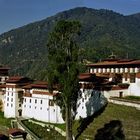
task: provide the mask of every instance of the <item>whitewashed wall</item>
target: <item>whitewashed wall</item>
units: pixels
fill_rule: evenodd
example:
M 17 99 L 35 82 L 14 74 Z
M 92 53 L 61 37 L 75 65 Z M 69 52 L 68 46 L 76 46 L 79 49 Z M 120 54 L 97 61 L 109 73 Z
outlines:
M 64 121 L 62 118 L 61 110 L 60 107 L 55 104 L 53 105 L 55 106 L 49 106 L 49 100 L 53 100 L 53 96 L 47 95 L 36 94 L 32 94 L 32 97 L 24 97 L 24 99 L 22 109 L 22 115 L 23 117 L 32 118 L 42 121 L 54 123 L 64 123 Z M 94 90 L 83 90 L 81 89 L 80 95 L 77 104 L 77 110 L 76 119 L 79 119 L 80 117 L 84 118 L 91 115 L 96 111 L 102 107 L 107 101 L 103 94 L 98 91 Z M 41 101 L 42 99 L 42 103 L 41 105 Z M 35 102 L 36 99 L 36 104 Z M 30 101 L 31 99 L 31 103 Z
M 128 90 L 129 89 L 123 89 L 121 90 L 115 90 L 103 91 L 104 96 L 108 99 L 111 97 L 119 97 L 120 96 L 120 92 L 122 92 L 123 96 L 124 98 L 124 96 L 128 96 L 129 95 Z
M 138 78 L 137 77 L 135 83 L 130 83 L 130 87 L 129 85 L 128 91 L 129 95 L 138 96 L 140 96 L 140 79 Z
M 101 92 L 97 90 L 89 89 L 90 90 L 86 89 L 86 90 L 81 89 L 80 92 L 81 90 L 81 96 L 79 97 L 82 97 L 78 100 L 77 105 L 78 109 L 77 107 L 77 112 L 76 119 L 82 118 L 86 118 L 88 116 L 94 115 L 93 114 L 107 103 L 107 100 Z
M 32 94 L 32 97 L 24 97 L 24 99 L 22 109 L 22 115 L 23 117 L 32 118 L 42 121 L 54 123 L 64 123 L 60 110 L 60 107 L 55 104 L 52 106 L 49 105 L 49 100 L 53 100 L 53 96 L 36 94 Z M 31 103 L 30 101 L 31 99 Z
M 4 116 L 8 118 L 14 117 L 18 117 L 19 115 L 19 110 L 21 107 L 20 108 L 19 103 L 18 92 L 23 90 L 20 88 L 19 89 L 15 88 L 7 88 L 6 86 L 6 90 L 4 102 L 5 102 L 4 105 Z M 21 105 L 22 107 L 22 104 Z

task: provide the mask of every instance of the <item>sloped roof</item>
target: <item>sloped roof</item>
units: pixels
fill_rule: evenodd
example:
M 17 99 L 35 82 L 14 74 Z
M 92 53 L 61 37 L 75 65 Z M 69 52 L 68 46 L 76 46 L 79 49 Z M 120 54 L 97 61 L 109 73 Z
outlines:
M 39 81 L 35 82 L 35 83 L 24 86 L 23 88 L 26 89 L 38 88 L 41 89 L 39 88 L 44 89 L 48 89 L 48 83 L 46 82 L 40 81 Z
M 16 128 L 11 128 L 10 130 L 9 128 L 8 134 L 13 135 L 11 136 L 16 136 L 26 134 L 26 132 L 20 129 Z
M 119 65 L 123 66 L 126 65 L 124 66 L 129 65 L 140 65 L 140 60 L 132 59 L 106 59 L 106 60 L 99 62 L 91 64 L 87 64 L 86 66 L 91 67 L 95 67 L 99 66 L 97 67 L 102 66 L 118 66 Z
M 20 83 L 25 82 L 32 81 L 32 80 L 26 77 L 20 76 L 12 76 L 14 77 L 9 77 L 8 81 L 7 79 L 6 82 L 7 83 Z
M 36 81 L 35 83 L 24 86 L 23 89 L 48 89 L 49 87 L 48 86 L 48 82 L 40 81 Z M 54 89 L 58 89 L 58 85 L 54 85 L 53 88 Z
M 6 66 L 0 66 L 0 70 L 9 70 L 10 68 Z
M 79 80 L 80 81 L 91 82 L 95 82 L 96 83 L 100 81 L 101 82 L 106 81 L 104 80 L 108 79 L 108 76 L 104 75 L 99 74 L 101 75 L 97 75 L 93 73 L 82 73 L 78 76 Z

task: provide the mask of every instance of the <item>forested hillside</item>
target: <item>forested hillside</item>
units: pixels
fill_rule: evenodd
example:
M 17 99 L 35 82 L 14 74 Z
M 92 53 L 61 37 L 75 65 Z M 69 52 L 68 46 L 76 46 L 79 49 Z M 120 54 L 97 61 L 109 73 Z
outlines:
M 76 20 L 80 21 L 82 26 L 80 38 L 77 41 L 80 47 L 80 59 L 86 59 L 90 61 L 97 61 L 106 57 L 112 53 L 112 52 L 118 56 L 123 58 L 127 57 L 132 58 L 140 58 L 140 18 L 140 14 L 138 14 L 127 16 L 122 15 L 109 10 L 96 10 L 88 8 L 77 8 L 66 11 L 59 13 L 54 16 L 44 19 L 44 20 L 29 24 L 25 26 L 10 31 L 0 35 L 0 63 L 11 67 L 11 74 L 17 74 L 24 75 L 39 79 L 43 79 L 46 72 L 45 70 L 47 66 L 47 61 L 46 57 L 47 53 L 46 45 L 49 33 L 53 28 L 56 22 L 63 19 L 68 20 Z

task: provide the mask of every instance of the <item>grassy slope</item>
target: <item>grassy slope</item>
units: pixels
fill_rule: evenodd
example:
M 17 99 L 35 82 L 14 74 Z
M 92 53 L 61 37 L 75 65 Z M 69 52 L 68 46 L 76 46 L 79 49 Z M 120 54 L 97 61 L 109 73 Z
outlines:
M 11 124 L 11 119 L 4 118 L 4 116 L 3 112 L 0 112 L 0 124 L 1 126 L 5 126 L 10 127 L 11 126 L 10 122 Z
M 61 136 L 58 132 L 53 130 L 54 129 L 50 129 L 49 133 L 48 130 L 47 132 L 48 127 L 43 127 L 39 125 L 35 124 L 31 122 L 29 122 L 25 120 L 24 122 L 23 120 L 24 125 L 25 125 L 35 134 L 39 137 L 44 140 L 57 140 L 55 139 L 60 140 L 65 140 L 65 137 Z
M 105 140 L 110 139 L 107 136 L 107 134 L 115 135 L 115 131 L 118 131 L 119 135 L 122 134 L 122 139 L 124 135 L 126 140 L 139 140 L 140 138 L 140 111 L 136 110 L 135 108 L 119 105 L 111 104 L 109 103 L 104 112 L 96 118 L 93 121 L 87 128 L 78 138 L 78 140 L 85 140 L 86 138 L 90 140 L 97 139 L 97 137 L 95 139 L 95 135 L 99 137 L 99 135 L 102 135 L 104 138 L 98 139 L 99 140 Z M 75 126 L 75 130 L 74 129 L 75 134 L 77 134 L 77 130 L 76 129 L 78 127 L 78 123 L 76 128 Z M 103 134 L 103 132 L 105 132 L 104 135 Z M 109 122 L 112 121 L 114 122 Z M 118 129 L 119 126 L 119 131 Z M 122 127 L 122 132 L 121 130 Z M 106 139 L 105 137 L 107 137 Z M 114 120 L 116 121 L 113 121 Z

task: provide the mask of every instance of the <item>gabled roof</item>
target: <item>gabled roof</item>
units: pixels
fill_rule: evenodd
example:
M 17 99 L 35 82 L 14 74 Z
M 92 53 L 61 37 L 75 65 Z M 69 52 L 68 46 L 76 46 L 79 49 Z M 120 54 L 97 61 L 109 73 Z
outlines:
M 30 84 L 28 85 L 23 87 L 23 89 L 31 89 L 35 88 L 40 89 L 48 89 L 48 83 L 46 82 L 38 81 L 32 84 Z
M 108 80 L 108 76 L 104 75 L 99 74 L 101 75 L 97 75 L 93 73 L 82 73 L 78 76 L 79 80 L 79 81 L 90 82 L 98 83 L 99 82 L 104 82 L 107 78 Z
M 11 128 L 11 130 L 10 128 L 8 132 L 9 134 L 10 135 L 15 136 L 27 134 L 26 132 L 20 129 L 16 128 Z
M 31 79 L 26 77 L 20 76 L 12 76 L 14 77 L 9 77 L 8 81 L 7 79 L 6 82 L 7 83 L 25 83 L 33 80 L 31 80 Z
M 103 61 L 91 64 L 87 64 L 88 67 L 98 67 L 102 66 L 100 67 L 105 66 L 122 66 L 126 65 L 124 66 L 128 65 L 126 66 L 133 65 L 140 65 L 140 60 L 132 59 L 106 59 Z
M 0 66 L 0 70 L 9 70 L 10 68 L 6 66 Z
M 48 86 L 48 82 L 40 81 L 36 81 L 35 83 L 31 84 L 28 85 L 23 87 L 23 89 L 48 89 L 49 87 Z M 54 85 L 53 88 L 54 89 L 58 89 L 58 85 Z
M 81 73 L 78 77 L 80 81 L 89 80 L 97 75 L 94 74 L 92 73 Z

